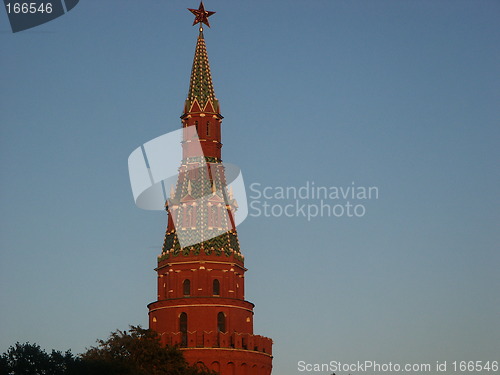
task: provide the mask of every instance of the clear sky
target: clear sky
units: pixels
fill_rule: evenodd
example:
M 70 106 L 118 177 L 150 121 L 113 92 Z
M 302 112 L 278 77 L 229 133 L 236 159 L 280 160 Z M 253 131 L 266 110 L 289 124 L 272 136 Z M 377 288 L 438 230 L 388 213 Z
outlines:
M 206 9 L 216 11 L 205 34 L 216 94 L 221 103 L 223 122 L 223 160 L 241 167 L 251 201 L 259 201 L 249 187 L 300 187 L 308 182 L 327 187 L 370 186 L 378 187 L 378 199 L 350 201 L 367 209 L 363 217 L 280 217 L 250 216 L 238 229 L 247 269 L 246 298 L 255 303 L 255 332 L 274 339 L 274 375 L 299 374 L 297 363 L 349 362 L 371 360 L 404 364 L 500 359 L 500 221 L 499 174 L 500 108 L 500 3 L 496 1 L 348 1 L 314 0 L 232 1 L 206 0 Z M 128 178 L 127 157 L 137 146 L 177 128 L 188 86 L 197 32 L 187 7 L 196 8 L 199 2 L 170 0 L 83 0 L 66 15 L 31 30 L 11 34 L 4 7 L 0 11 L 0 208 L 0 353 L 16 342 L 35 342 L 46 348 L 81 352 L 112 331 L 133 324 L 147 325 L 147 304 L 156 298 L 155 262 L 161 248 L 166 222 L 166 213 L 140 210 L 134 204 Z M 298 202 L 272 198 L 255 203 L 282 206 Z M 317 205 L 318 200 L 300 199 L 298 204 Z M 346 199 L 326 200 L 326 204 L 346 204 Z

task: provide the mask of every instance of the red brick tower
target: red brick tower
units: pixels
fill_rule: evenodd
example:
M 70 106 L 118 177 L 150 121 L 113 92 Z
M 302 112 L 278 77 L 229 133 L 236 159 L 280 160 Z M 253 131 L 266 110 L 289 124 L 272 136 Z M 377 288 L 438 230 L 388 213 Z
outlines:
M 225 171 L 221 158 L 221 115 L 218 101 L 215 97 L 202 27 L 200 27 L 191 75 L 189 91 L 182 116 L 183 138 L 183 156 L 176 185 L 167 201 L 168 223 L 163 248 L 158 260 L 158 300 L 148 305 L 150 328 L 160 333 L 163 344 L 180 346 L 187 361 L 192 364 L 202 363 L 224 375 L 270 375 L 272 368 L 272 339 L 253 334 L 253 304 L 244 299 L 244 258 L 241 254 L 234 220 L 237 204 L 226 187 Z M 208 25 L 208 16 L 214 13 L 205 11 L 201 2 L 199 10 L 191 10 L 196 16 L 195 23 Z

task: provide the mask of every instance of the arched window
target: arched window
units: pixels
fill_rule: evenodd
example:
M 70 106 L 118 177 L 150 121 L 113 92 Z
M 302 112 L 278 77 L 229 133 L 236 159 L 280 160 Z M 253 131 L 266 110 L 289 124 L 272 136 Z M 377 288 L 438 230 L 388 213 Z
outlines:
M 188 324 L 188 320 L 187 313 L 184 312 L 180 314 L 179 321 L 179 329 L 181 333 L 181 346 L 183 347 L 187 347 L 187 333 L 188 329 L 187 328 Z
M 213 282 L 213 295 L 218 296 L 220 296 L 220 283 L 218 279 L 214 279 Z
M 212 362 L 211 366 L 210 366 L 212 370 L 217 371 L 215 372 L 220 372 L 220 363 L 216 361 Z
M 219 227 L 218 208 L 216 205 L 210 207 L 210 214 L 212 227 Z
M 197 206 L 194 206 L 193 209 L 193 213 L 191 219 L 191 227 L 194 228 L 196 227 L 197 211 Z
M 184 208 L 184 215 L 183 220 L 184 218 L 183 226 L 186 227 L 190 227 L 192 223 L 193 213 L 193 207 L 190 205 L 189 205 Z
M 196 227 L 196 206 L 193 206 L 189 205 L 185 207 L 184 211 L 185 213 L 183 226 L 187 228 L 191 227 L 192 228 Z
M 218 331 L 224 333 L 226 332 L 226 321 L 225 316 L 223 312 L 219 312 L 217 316 L 217 323 Z
M 206 126 L 206 136 L 210 136 L 210 121 L 207 121 Z
M 184 296 L 189 296 L 190 294 L 190 281 L 189 279 L 185 279 L 183 283 L 183 292 Z
M 194 131 L 192 126 L 190 130 L 191 138 L 197 138 L 198 136 L 198 121 L 195 121 L 193 125 L 194 125 Z

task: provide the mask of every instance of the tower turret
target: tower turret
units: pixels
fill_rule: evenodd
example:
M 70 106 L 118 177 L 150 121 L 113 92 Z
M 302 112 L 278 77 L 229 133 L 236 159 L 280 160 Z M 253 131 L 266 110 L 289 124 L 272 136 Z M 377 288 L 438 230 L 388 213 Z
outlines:
M 166 203 L 168 214 L 168 223 L 162 251 L 158 258 L 158 290 L 157 301 L 148 305 L 150 328 L 157 331 L 165 345 L 179 345 L 188 361 L 193 364 L 202 363 L 224 375 L 241 375 L 245 374 L 270 375 L 272 367 L 272 339 L 253 334 L 253 304 L 245 300 L 244 285 L 245 277 L 244 257 L 241 253 L 234 218 L 238 206 L 227 186 L 224 166 L 221 159 L 221 128 L 222 118 L 218 101 L 215 96 L 203 31 L 200 27 L 193 64 L 188 95 L 181 118 L 183 130 L 183 156 L 176 185 Z M 194 24 L 209 25 L 208 18 L 213 12 L 205 11 L 203 2 L 198 9 L 189 9 L 196 17 Z

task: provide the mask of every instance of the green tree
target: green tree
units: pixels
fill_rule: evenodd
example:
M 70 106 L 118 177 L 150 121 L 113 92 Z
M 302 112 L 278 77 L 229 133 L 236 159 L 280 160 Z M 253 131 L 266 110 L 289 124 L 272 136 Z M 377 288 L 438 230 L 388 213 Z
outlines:
M 89 349 L 83 355 L 75 356 L 69 351 L 64 353 L 54 350 L 48 355 L 39 345 L 27 343 L 23 344 L 17 343 L 0 356 L 0 375 L 216 375 L 217 373 L 204 367 L 188 365 L 178 347 L 165 347 L 161 345 L 159 337 L 156 332 L 136 326 L 131 326 L 129 332 L 116 330 L 107 340 L 98 340 L 98 345 Z
M 64 354 L 58 351 L 52 350 L 51 354 L 46 353 L 39 345 L 27 343 L 23 344 L 18 343 L 10 347 L 7 352 L 0 356 L 0 375 L 72 375 L 80 374 L 79 370 L 81 365 L 80 360 L 68 351 Z
M 98 346 L 90 348 L 86 353 L 81 354 L 89 375 L 176 375 L 216 375 L 217 373 L 206 368 L 197 367 L 188 365 L 178 347 L 164 347 L 160 342 L 158 334 L 154 331 L 136 326 L 130 326 L 130 331 L 115 330 L 107 340 L 98 340 Z

